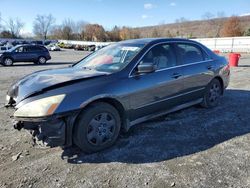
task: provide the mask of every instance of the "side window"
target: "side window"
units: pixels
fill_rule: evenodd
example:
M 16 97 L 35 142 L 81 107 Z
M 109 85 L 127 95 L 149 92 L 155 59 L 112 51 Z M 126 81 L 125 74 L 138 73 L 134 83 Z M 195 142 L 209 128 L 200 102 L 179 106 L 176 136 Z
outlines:
M 27 52 L 33 52 L 34 50 L 32 46 L 28 46 L 27 48 Z
M 15 52 L 23 52 L 24 51 L 24 47 L 20 47 L 16 49 Z
M 33 47 L 29 47 L 32 48 L 33 53 L 34 52 L 39 52 L 44 50 L 40 47 L 38 46 L 31 46 Z
M 43 48 L 42 47 L 38 47 L 37 45 L 36 50 L 36 51 L 40 51 L 39 52 L 43 51 Z
M 177 48 L 178 54 L 180 58 L 181 64 L 188 64 L 197 62 L 204 61 L 203 53 L 200 48 L 195 45 L 191 44 L 177 44 Z
M 140 63 L 140 64 L 147 63 L 152 63 L 156 66 L 156 70 L 160 70 L 165 68 L 169 68 L 175 66 L 176 66 L 176 58 L 174 50 L 171 44 L 161 44 L 154 47 L 145 55 Z

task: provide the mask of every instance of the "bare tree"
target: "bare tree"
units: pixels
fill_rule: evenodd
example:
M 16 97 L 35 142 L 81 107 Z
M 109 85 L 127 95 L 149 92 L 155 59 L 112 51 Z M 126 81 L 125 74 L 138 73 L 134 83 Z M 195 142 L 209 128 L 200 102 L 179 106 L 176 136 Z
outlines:
M 217 12 L 217 16 L 216 16 L 213 14 L 209 12 L 206 12 L 202 17 L 203 19 L 207 21 L 208 25 L 207 24 L 206 30 L 209 31 L 211 27 L 214 28 L 214 32 L 207 32 L 207 34 L 211 35 L 213 37 L 219 37 L 220 33 L 220 31 L 224 23 L 224 21 L 223 17 L 225 17 L 225 14 L 222 10 L 221 12 Z
M 106 33 L 102 25 L 96 24 L 89 24 L 85 26 L 85 40 L 94 41 L 105 41 L 106 39 Z
M 81 20 L 77 22 L 76 21 L 75 28 L 75 33 L 77 33 L 77 39 L 84 40 L 85 32 L 85 26 L 89 24 L 88 22 Z
M 216 27 L 216 35 L 214 36 L 219 37 L 220 37 L 220 32 L 222 28 L 225 21 L 225 14 L 222 10 L 221 12 L 217 12 Z
M 202 17 L 202 19 L 206 20 L 210 20 L 214 18 L 215 17 L 214 14 L 213 14 L 210 12 L 206 12 Z
M 90 24 L 88 22 L 81 20 L 79 22 L 78 20 L 75 24 L 75 27 L 74 32 L 79 33 L 81 33 L 84 28 L 87 24 Z
M 73 31 L 71 27 L 69 26 L 64 26 L 62 30 L 62 38 L 66 40 L 72 40 L 73 38 Z
M 62 36 L 62 26 L 60 25 L 57 25 L 53 26 L 53 27 L 50 32 L 52 37 L 52 38 L 59 39 L 63 39 Z
M 159 28 L 158 30 L 155 26 L 155 28 L 153 28 L 151 35 L 153 38 L 156 38 L 161 36 L 159 32 Z
M 109 39 L 112 41 L 120 41 L 121 40 L 120 37 L 120 28 L 118 26 L 114 26 L 114 28 L 108 33 L 109 35 Z
M 73 39 L 73 35 L 75 30 L 76 30 L 76 25 L 74 21 L 68 18 L 69 19 L 65 19 L 62 24 L 62 38 L 66 40 L 70 40 Z
M 55 22 L 55 18 L 50 14 L 48 15 L 37 15 L 34 22 L 33 26 L 33 30 L 34 34 L 38 36 L 39 37 L 43 38 L 45 41 L 47 38 L 47 36 L 49 32 L 52 28 L 52 27 Z
M 176 23 L 184 23 L 190 21 L 184 17 L 180 17 L 180 18 L 175 20 Z
M 242 30 L 240 23 L 240 21 L 239 17 L 235 16 L 231 16 L 233 17 L 228 18 L 226 22 L 225 22 L 221 31 L 221 36 L 225 37 L 229 37 L 242 36 L 243 33 Z
M 20 32 L 23 27 L 24 27 L 24 23 L 17 18 L 13 19 L 14 18 L 10 18 L 6 23 L 6 28 L 11 34 L 12 38 L 15 38 L 20 36 Z

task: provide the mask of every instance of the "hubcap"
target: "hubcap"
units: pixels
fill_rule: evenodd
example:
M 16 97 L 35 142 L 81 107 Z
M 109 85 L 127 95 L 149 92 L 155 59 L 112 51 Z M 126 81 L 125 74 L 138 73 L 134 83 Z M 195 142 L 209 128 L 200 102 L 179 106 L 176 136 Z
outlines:
M 221 95 L 221 90 L 219 85 L 217 84 L 213 84 L 210 89 L 209 95 L 209 99 L 210 103 L 214 104 L 215 103 L 216 103 Z
M 12 65 L 12 60 L 8 58 L 6 59 L 5 60 L 5 65 L 10 66 L 8 65 Z
M 43 64 L 47 61 L 46 60 L 44 57 L 41 57 L 39 60 L 40 63 Z
M 110 141 L 114 135 L 115 129 L 115 125 L 116 123 L 114 118 L 112 114 L 108 113 L 101 113 L 97 115 L 89 122 L 88 129 L 87 138 L 88 142 L 94 145 L 99 146 L 104 144 Z

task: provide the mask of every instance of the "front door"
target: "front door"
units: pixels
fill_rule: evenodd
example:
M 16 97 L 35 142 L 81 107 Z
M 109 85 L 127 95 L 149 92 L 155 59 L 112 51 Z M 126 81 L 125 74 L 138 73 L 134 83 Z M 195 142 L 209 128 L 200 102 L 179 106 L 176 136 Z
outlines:
M 13 55 L 14 60 L 18 62 L 21 62 L 26 61 L 27 57 L 27 48 L 25 46 L 21 46 L 19 47 L 15 50 L 15 51 Z
M 148 63 L 153 63 L 156 68 L 155 72 L 139 75 L 136 72 L 136 67 L 129 79 L 128 84 L 131 88 L 130 99 L 130 108 L 129 117 L 132 121 L 139 118 L 146 116 L 150 114 L 158 113 L 166 110 L 174 106 L 176 101 L 178 97 L 182 93 L 183 87 L 182 68 L 177 66 L 176 62 L 176 55 L 172 44 L 165 44 L 157 45 L 147 52 L 141 60 L 139 64 Z

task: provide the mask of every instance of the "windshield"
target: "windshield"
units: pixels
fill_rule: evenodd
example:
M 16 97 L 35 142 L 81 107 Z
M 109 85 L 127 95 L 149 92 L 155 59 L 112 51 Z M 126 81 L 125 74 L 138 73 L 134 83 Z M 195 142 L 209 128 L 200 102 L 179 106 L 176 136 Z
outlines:
M 16 45 L 18 46 L 15 46 L 8 50 L 10 52 L 14 52 L 17 48 L 21 47 L 21 45 Z
M 123 44 L 119 43 L 117 44 L 113 44 L 106 47 L 90 55 L 84 59 L 74 66 L 74 67 L 87 69 L 92 69 L 103 72 L 107 72 L 111 73 L 119 71 L 127 65 L 139 51 L 143 48 L 144 44 Z

